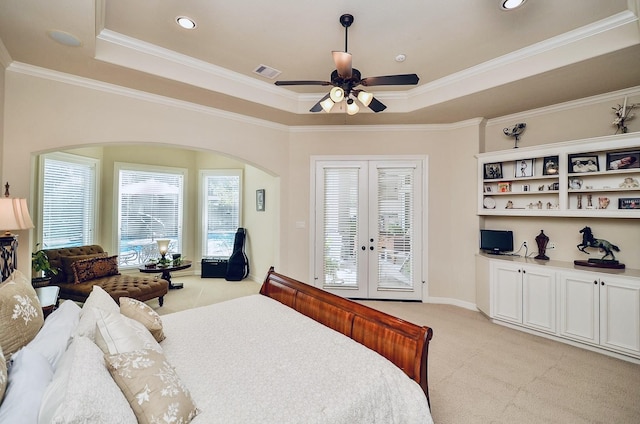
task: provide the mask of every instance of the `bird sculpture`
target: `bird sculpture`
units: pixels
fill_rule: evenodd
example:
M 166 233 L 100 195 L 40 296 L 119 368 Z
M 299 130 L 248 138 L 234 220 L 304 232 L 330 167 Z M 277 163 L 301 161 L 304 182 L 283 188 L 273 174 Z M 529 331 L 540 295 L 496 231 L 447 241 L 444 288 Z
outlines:
M 520 138 L 520 136 L 524 131 L 526 127 L 526 123 L 518 123 L 511 127 L 504 128 L 503 131 L 506 136 L 515 138 L 515 144 L 514 148 L 518 148 L 517 144 Z

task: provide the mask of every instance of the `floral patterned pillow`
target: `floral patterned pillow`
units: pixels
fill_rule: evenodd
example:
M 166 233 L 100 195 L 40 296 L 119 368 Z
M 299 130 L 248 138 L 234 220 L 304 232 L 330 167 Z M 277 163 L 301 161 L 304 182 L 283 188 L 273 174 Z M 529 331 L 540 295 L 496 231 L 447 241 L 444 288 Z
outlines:
M 136 299 L 125 297 L 120 297 L 120 313 L 143 324 L 151 333 L 157 342 L 160 342 L 166 338 L 163 332 L 163 325 L 159 314 L 148 305 Z
M 30 282 L 20 271 L 16 270 L 7 280 L 0 285 L 0 346 L 7 360 L 16 352 L 32 340 L 41 328 L 44 322 L 44 316 L 36 293 Z
M 106 257 L 97 257 L 79 260 L 71 265 L 75 279 L 75 284 L 96 279 L 99 278 L 119 274 L 117 256 L 118 255 Z
M 166 360 L 163 354 L 151 349 L 144 349 L 135 351 L 105 356 L 107 367 L 115 381 L 129 402 L 137 418 L 139 423 L 148 424 L 160 422 L 182 423 L 187 424 L 199 413 L 188 391 L 174 369 Z

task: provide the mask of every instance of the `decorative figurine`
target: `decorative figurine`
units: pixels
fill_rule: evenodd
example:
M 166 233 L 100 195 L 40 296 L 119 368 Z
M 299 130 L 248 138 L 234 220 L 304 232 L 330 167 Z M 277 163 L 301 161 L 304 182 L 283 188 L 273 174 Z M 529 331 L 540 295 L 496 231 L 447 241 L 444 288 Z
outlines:
M 590 227 L 586 226 L 579 231 L 582 235 L 582 243 L 577 245 L 578 250 L 583 252 L 589 254 L 585 249 L 590 247 L 597 248 L 606 253 L 601 259 L 590 259 L 587 261 L 574 260 L 574 264 L 578 265 L 595 267 L 620 269 L 625 268 L 625 265 L 616 260 L 613 251 L 619 252 L 620 251 L 619 247 L 603 239 L 596 239 L 593 235 Z M 605 259 L 610 255 L 612 259 Z
M 577 209 L 582 209 L 582 195 L 578 195 L 577 198 Z
M 620 188 L 633 188 L 640 187 L 640 184 L 637 179 L 630 177 L 625 177 L 622 183 L 618 184 Z
M 543 230 L 541 230 L 540 234 L 535 238 L 538 248 L 538 255 L 534 257 L 534 259 L 545 260 L 550 260 L 548 259 L 550 258 L 545 255 L 546 251 L 546 249 L 549 239 L 549 237 L 544 234 Z
M 515 139 L 515 143 L 514 148 L 518 148 L 517 144 L 520 138 L 520 136 L 525 129 L 526 127 L 526 123 L 519 123 L 517 124 L 516 124 L 512 127 L 508 127 L 503 129 L 503 133 L 507 136 L 516 138 Z
M 632 120 L 635 114 L 631 113 L 634 108 L 640 105 L 640 104 L 631 104 L 627 105 L 627 96 L 625 96 L 623 105 L 618 104 L 617 106 L 612 108 L 615 112 L 616 117 L 612 124 L 616 126 L 616 130 L 615 134 L 622 133 L 627 133 L 628 129 L 626 125 L 626 121 Z

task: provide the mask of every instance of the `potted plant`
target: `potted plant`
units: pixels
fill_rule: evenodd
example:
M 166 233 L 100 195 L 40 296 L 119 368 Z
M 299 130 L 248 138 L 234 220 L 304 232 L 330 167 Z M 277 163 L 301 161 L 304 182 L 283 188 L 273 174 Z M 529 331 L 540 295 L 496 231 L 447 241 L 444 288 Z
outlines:
M 37 250 L 32 253 L 32 268 L 34 276 L 35 275 L 40 272 L 44 273 L 42 277 L 32 277 L 32 285 L 35 287 L 39 287 L 48 285 L 51 279 L 51 275 L 57 275 L 58 269 L 51 266 L 47 254 L 42 250 Z

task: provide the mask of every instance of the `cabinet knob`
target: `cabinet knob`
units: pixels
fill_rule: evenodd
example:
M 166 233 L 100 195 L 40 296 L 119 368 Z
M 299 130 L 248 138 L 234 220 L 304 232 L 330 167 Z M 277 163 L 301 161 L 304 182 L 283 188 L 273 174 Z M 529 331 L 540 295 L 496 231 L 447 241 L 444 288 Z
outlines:
M 522 270 L 523 274 L 526 273 L 526 270 Z
M 605 282 L 603 281 L 601 281 L 601 285 L 604 286 L 605 284 Z
M 519 273 L 522 272 L 519 268 L 518 271 Z
M 594 284 L 597 285 L 598 284 L 597 280 L 594 280 Z
M 366 246 L 362 245 L 364 246 L 361 246 L 361 248 L 364 252 L 366 250 Z

